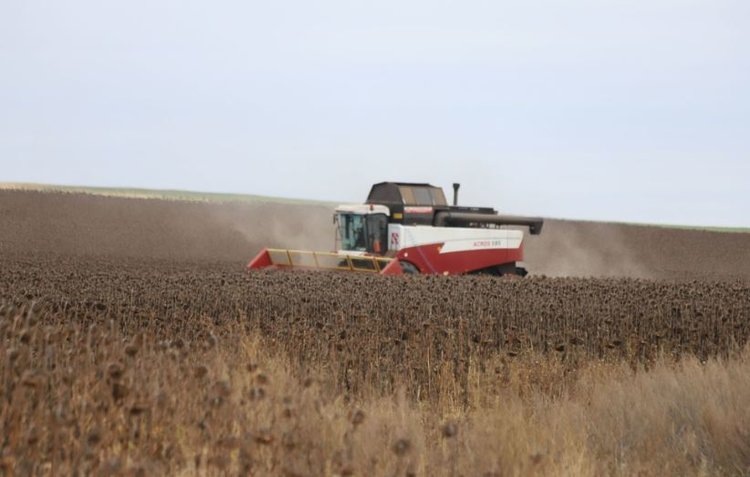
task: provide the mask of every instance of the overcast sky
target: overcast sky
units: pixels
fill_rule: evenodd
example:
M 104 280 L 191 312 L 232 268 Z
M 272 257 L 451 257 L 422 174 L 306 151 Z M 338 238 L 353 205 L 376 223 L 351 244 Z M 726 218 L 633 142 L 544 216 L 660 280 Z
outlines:
M 179 189 L 257 194 L 349 202 L 363 202 L 371 184 L 384 180 L 428 181 L 449 189 L 451 181 L 461 182 L 463 204 L 494 206 L 506 212 L 569 218 L 688 224 L 750 226 L 750 2 L 744 0 L 390 1 L 197 1 L 3 0 L 0 4 L 0 181 Z

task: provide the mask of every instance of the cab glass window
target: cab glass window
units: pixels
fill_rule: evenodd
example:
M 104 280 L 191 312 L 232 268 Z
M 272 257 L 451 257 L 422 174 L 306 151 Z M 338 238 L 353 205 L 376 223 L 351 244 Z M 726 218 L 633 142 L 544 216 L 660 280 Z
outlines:
M 367 217 L 368 248 L 368 252 L 376 254 L 382 254 L 386 252 L 387 246 L 387 234 L 388 220 L 386 214 L 372 214 Z
M 341 240 L 341 244 L 342 250 L 359 251 L 365 251 L 367 247 L 365 232 L 365 223 L 364 216 L 357 214 L 341 214 L 338 221 Z

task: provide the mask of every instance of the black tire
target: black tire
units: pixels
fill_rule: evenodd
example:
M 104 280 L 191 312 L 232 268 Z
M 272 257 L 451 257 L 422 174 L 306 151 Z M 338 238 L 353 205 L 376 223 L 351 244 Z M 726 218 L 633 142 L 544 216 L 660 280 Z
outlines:
M 400 261 L 400 263 L 403 273 L 411 275 L 420 273 L 418 268 L 416 266 L 409 262 L 404 261 Z
M 521 267 L 516 267 L 515 270 L 515 274 L 521 277 L 524 277 L 528 275 L 528 271 L 525 268 Z
M 517 277 L 521 278 L 526 276 L 528 272 L 524 267 L 518 267 L 513 263 L 503 265 L 490 267 L 472 272 L 470 274 L 481 275 L 485 275 L 497 277 L 508 277 L 513 278 Z

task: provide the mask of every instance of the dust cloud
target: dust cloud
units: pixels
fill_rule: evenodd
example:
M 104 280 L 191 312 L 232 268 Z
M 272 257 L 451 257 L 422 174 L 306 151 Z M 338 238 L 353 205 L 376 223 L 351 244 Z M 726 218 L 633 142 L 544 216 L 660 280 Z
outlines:
M 526 236 L 526 261 L 533 273 L 551 276 L 577 276 L 655 278 L 657 277 L 638 248 L 644 246 L 632 240 L 630 235 L 615 224 L 603 224 L 554 220 L 546 220 L 543 232 L 540 236 Z
M 254 254 L 266 247 L 291 249 L 328 251 L 333 250 L 335 242 L 335 230 L 332 220 L 334 210 L 330 207 L 315 205 L 282 204 L 269 202 L 261 202 L 252 204 L 226 204 L 222 207 L 211 209 L 212 219 L 220 229 L 240 235 L 247 244 L 249 250 Z
M 527 236 L 525 243 L 526 261 L 531 274 L 544 274 L 552 276 L 603 277 L 627 277 L 653 279 L 733 279 L 750 277 L 750 234 L 678 229 L 665 227 L 610 223 L 547 219 L 541 236 Z

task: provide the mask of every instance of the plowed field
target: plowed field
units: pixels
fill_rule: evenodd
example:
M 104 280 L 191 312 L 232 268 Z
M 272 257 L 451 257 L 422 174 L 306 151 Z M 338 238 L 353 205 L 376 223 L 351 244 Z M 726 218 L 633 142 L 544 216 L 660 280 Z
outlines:
M 209 203 L 117 198 L 91 195 L 0 190 L 0 253 L 20 253 L 110 257 L 115 258 L 153 258 L 183 261 L 226 261 L 235 264 L 245 262 L 264 246 L 302 249 L 329 250 L 333 247 L 334 231 L 331 221 L 332 210 L 325 207 L 272 203 Z M 526 237 L 526 259 L 530 273 L 557 276 L 598 276 L 688 280 L 750 278 L 750 233 L 729 233 L 605 223 L 547 220 L 542 235 Z

